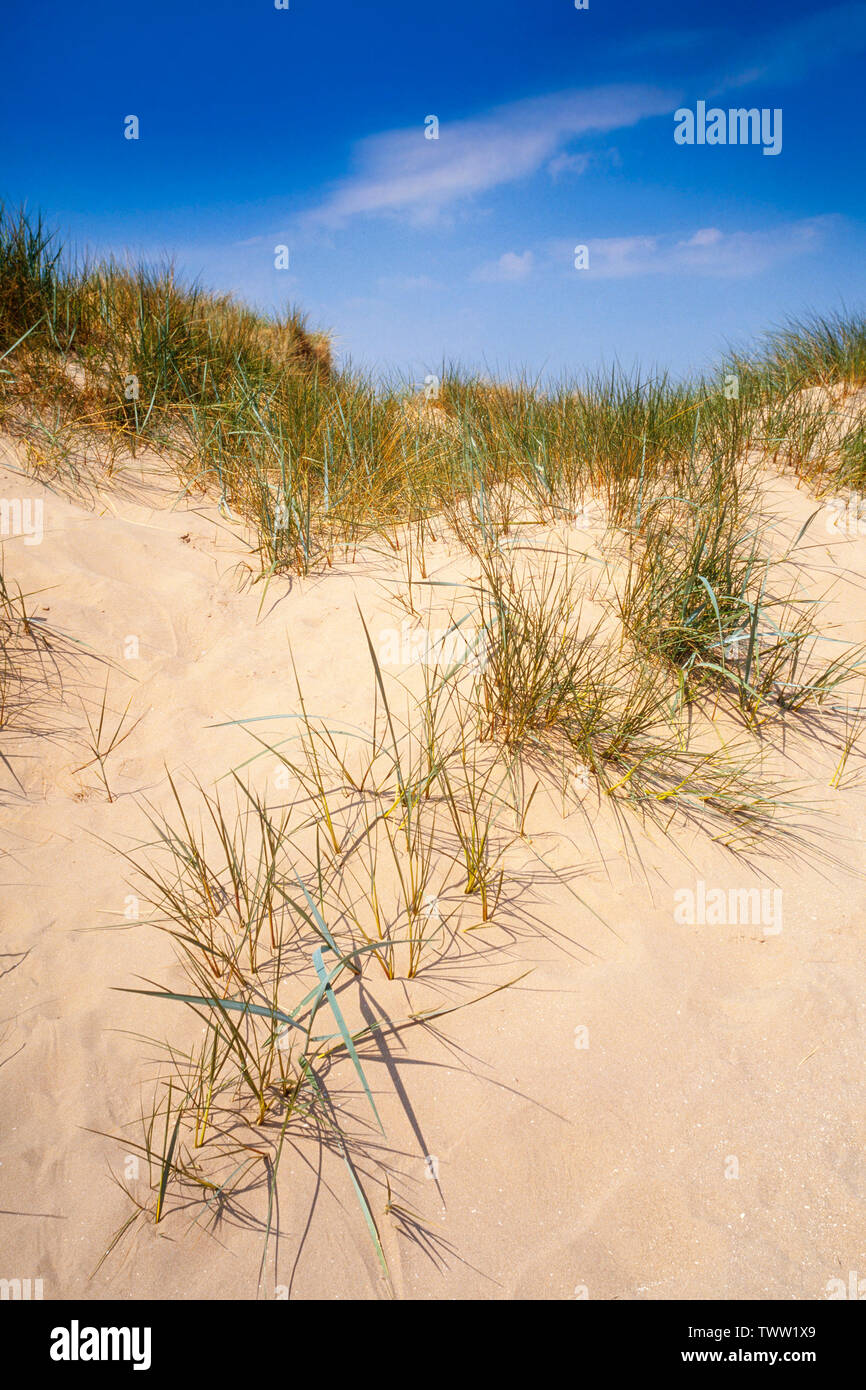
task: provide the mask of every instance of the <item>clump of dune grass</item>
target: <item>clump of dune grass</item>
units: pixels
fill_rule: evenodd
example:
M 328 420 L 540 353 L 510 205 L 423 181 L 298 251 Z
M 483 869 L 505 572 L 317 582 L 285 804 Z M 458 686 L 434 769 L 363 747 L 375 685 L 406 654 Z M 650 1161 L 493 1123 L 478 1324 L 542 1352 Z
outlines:
M 86 656 L 94 657 L 37 612 L 36 593 L 24 593 L 0 567 L 0 731 L 5 746 L 0 751 L 0 761 L 12 782 L 3 790 L 24 790 L 16 768 L 17 760 L 28 755 L 16 747 L 18 741 L 35 737 L 52 739 L 70 732 L 61 716 L 65 674 Z
M 324 1083 L 323 1053 L 342 1046 L 350 1057 L 379 1129 L 377 1109 L 335 990 L 345 971 L 357 970 L 358 953 L 339 951 L 314 901 L 297 874 L 286 814 L 275 814 L 237 780 L 234 801 L 197 789 L 198 812 L 191 810 L 170 777 L 176 818 L 149 813 L 154 837 L 126 856 L 134 869 L 136 890 L 153 911 L 151 922 L 172 939 L 185 983 L 178 989 L 156 987 L 132 991 L 185 1007 L 201 1020 L 203 1037 L 191 1050 L 181 1042 L 158 1048 L 165 1059 L 149 1110 L 142 1112 L 140 1141 L 117 1135 L 118 1142 L 148 1163 L 147 1188 L 125 1186 L 135 1209 L 111 1242 L 106 1256 L 138 1220 L 163 1221 L 169 1208 L 197 1198 L 211 1223 L 233 1214 L 258 1173 L 268 1198 L 267 1234 L 271 1229 L 278 1163 L 288 1134 L 322 1132 L 342 1155 L 383 1269 L 388 1273 L 373 1217 Z M 321 1009 L 328 1013 L 332 1024 L 322 1032 Z
M 727 368 L 735 373 L 741 400 L 748 405 L 752 423 L 752 443 L 768 459 L 791 468 L 817 490 L 844 485 L 852 456 L 858 453 L 858 422 L 849 402 L 866 381 L 866 325 L 862 314 L 843 310 L 835 313 L 793 319 L 765 336 L 751 353 L 732 353 Z
M 62 249 L 40 215 L 30 218 L 22 210 L 16 213 L 0 204 L 0 325 L 2 329 L 0 349 L 7 350 L 15 343 L 38 333 L 39 340 L 59 346 L 63 340 L 56 331 L 70 303 L 71 285 L 60 269 Z
M 547 561 L 539 570 L 517 570 L 511 557 L 496 555 L 485 565 L 481 589 L 481 612 L 486 638 L 483 666 L 479 678 L 483 734 L 511 748 L 542 749 L 558 738 L 565 741 L 577 759 L 591 766 L 627 751 L 631 738 L 645 730 L 659 712 L 659 694 L 639 679 L 630 682 L 624 665 L 610 650 L 598 621 L 584 625 L 571 564 Z
M 349 1026 L 343 1009 L 369 964 L 377 963 L 391 979 L 401 952 L 409 980 L 442 933 L 437 912 L 422 911 L 433 858 L 444 858 L 435 836 L 438 800 L 427 794 L 439 773 L 435 750 L 423 738 L 412 751 L 404 748 L 387 704 L 384 735 L 374 731 L 354 769 L 333 734 L 302 710 L 300 744 L 282 763 L 296 778 L 291 806 L 273 809 L 235 774 L 229 792 L 195 789 L 185 797 L 169 776 L 174 808 L 168 816 L 149 810 L 152 837 L 125 855 L 134 872 L 133 884 L 152 912 L 149 921 L 173 941 L 184 983 L 171 989 L 151 983 L 131 991 L 190 1010 L 204 1027 L 192 1047 L 181 1039 L 156 1046 L 159 1075 L 133 1135 L 109 1135 L 147 1166 L 147 1181 L 120 1181 L 134 1209 L 110 1243 L 103 1261 L 141 1221 L 160 1223 L 179 1210 L 197 1209 L 196 1221 L 249 1220 L 249 1203 L 258 1191 L 266 1209 L 260 1283 L 276 1215 L 278 1169 L 285 1147 L 308 1141 L 330 1150 L 342 1160 L 385 1280 L 389 1270 L 367 1189 L 383 1180 L 369 1170 L 366 1134 L 353 1115 L 351 1089 L 334 1068 L 348 1058 L 376 1131 L 385 1133 L 361 1056 L 367 1040 L 434 1019 L 466 1003 L 412 1012 L 403 1021 Z M 487 912 L 486 852 L 483 848 L 467 867 L 467 893 L 480 892 Z M 378 856 L 388 857 L 399 903 L 386 917 Z M 466 803 L 456 775 L 447 789 L 447 804 L 460 816 Z M 341 793 L 348 781 L 357 804 L 344 808 Z M 470 817 L 484 798 L 477 785 L 468 807 Z
M 451 757 L 443 760 L 438 782 L 455 834 L 462 862 L 464 894 L 479 896 L 482 924 L 486 924 L 495 912 L 503 889 L 505 873 L 502 863 L 507 845 L 498 831 L 504 801 L 503 792 L 505 780 L 495 760 L 483 761 L 463 731 Z M 525 822 L 529 802 L 522 809 L 521 824 Z
M 713 747 L 692 739 L 692 725 L 683 722 L 676 687 L 665 670 L 617 636 L 615 614 L 584 623 L 570 561 L 547 562 L 537 569 L 516 566 L 514 556 L 491 558 L 484 572 L 479 599 L 487 623 L 484 663 L 475 683 L 476 712 L 482 737 L 502 749 L 511 764 L 535 769 L 559 783 L 564 800 L 574 799 L 576 785 L 610 807 L 617 820 L 621 806 L 668 829 L 679 816 L 730 844 L 744 845 L 776 834 L 783 805 L 779 789 L 767 786 L 756 750 L 712 739 Z
M 833 479 L 835 485 L 854 489 L 859 491 L 866 490 L 866 423 L 860 423 L 844 436 L 839 451 L 839 463 Z
M 317 951 L 308 990 L 289 1007 L 278 1007 L 275 981 L 283 963 L 278 949 L 267 973 L 234 981 L 229 989 L 215 990 L 206 970 L 190 973 L 188 991 L 157 989 L 134 991 L 184 1006 L 203 1022 L 203 1039 L 191 1049 L 169 1041 L 156 1048 L 162 1066 L 149 1103 L 141 1111 L 139 1140 L 128 1132 L 109 1136 L 147 1165 L 147 1181 L 130 1182 L 117 1180 L 135 1209 L 110 1241 L 97 1268 L 140 1220 L 158 1224 L 174 1212 L 193 1210 L 196 1223 L 205 1221 L 212 1230 L 227 1220 L 251 1221 L 253 1198 L 262 1193 L 264 1242 L 259 1279 L 261 1283 L 275 1219 L 278 1171 L 285 1145 L 307 1138 L 333 1149 L 342 1158 L 386 1281 L 388 1270 L 373 1213 L 333 1099 L 333 1081 L 325 1088 L 325 1078 L 334 1066 L 330 1054 L 342 1048 L 352 1057 L 378 1124 L 378 1114 L 357 1055 L 356 1040 L 349 1033 L 333 991 L 343 966 L 326 966 Z M 330 1017 L 330 1031 L 321 1032 L 317 1018 L 324 1006 Z
M 675 492 L 648 502 L 643 511 L 642 524 L 634 536 L 626 582 L 619 597 L 619 614 L 623 627 L 639 652 L 677 673 L 680 684 L 686 692 L 699 673 L 725 661 L 725 652 L 741 635 L 751 584 L 761 570 L 759 521 L 742 502 L 737 475 L 715 464 L 699 470 L 686 493 Z
M 56 458 L 64 457 L 57 445 L 66 430 L 92 441 L 106 434 L 133 454 L 143 442 L 163 451 L 181 444 L 192 412 L 208 415 L 207 435 L 219 431 L 242 386 L 253 394 L 271 391 L 283 376 L 311 373 L 327 377 L 332 367 L 325 337 L 310 332 L 298 312 L 267 318 L 232 299 L 180 281 L 171 263 L 134 267 L 70 259 L 39 219 L 0 208 L 0 383 L 4 421 L 38 449 L 41 440 L 51 440 Z M 198 480 L 211 485 L 207 465 Z
M 260 717 L 245 726 L 257 750 L 247 764 L 266 757 L 287 787 L 293 787 L 294 833 L 297 861 L 292 899 L 323 930 L 324 919 L 337 942 L 347 939 L 345 949 L 368 949 L 367 964 L 379 967 L 388 978 L 417 976 L 428 957 L 444 954 L 454 940 L 460 913 L 449 907 L 455 892 L 479 901 L 483 921 L 488 921 L 501 895 L 504 873 L 501 861 L 509 836 L 500 826 L 516 814 L 502 769 L 493 766 L 476 738 L 468 738 L 464 728 L 473 708 L 461 688 L 464 660 L 429 670 L 420 696 L 387 687 L 372 640 L 364 624 L 373 675 L 372 719 L 368 728 L 338 729 L 309 712 L 298 684 L 297 714 L 290 717 L 289 732 L 279 740 L 263 736 Z
M 82 708 L 87 730 L 83 737 L 89 757 L 75 771 L 75 775 L 92 767 L 96 769 L 110 804 L 115 800 L 109 779 L 107 765 L 109 757 L 129 738 L 142 719 L 143 715 L 130 722 L 129 718 L 132 696 L 127 702 L 120 714 L 109 707 L 108 700 L 110 672 L 107 676 L 100 703 L 93 713 L 82 699 Z
M 862 314 L 842 310 L 831 314 L 815 314 L 799 319 L 792 319 L 777 329 L 768 333 L 748 360 L 748 369 L 760 375 L 774 394 L 783 394 L 812 385 L 828 386 L 839 382 L 852 387 L 866 382 L 866 327 Z
M 646 526 L 634 543 L 625 582 L 618 597 L 619 616 L 636 651 L 676 679 L 679 700 L 690 700 L 703 689 L 728 695 L 752 723 L 774 709 L 792 711 L 822 700 L 855 669 L 863 653 L 857 648 L 825 656 L 827 644 L 816 623 L 820 605 L 777 590 L 772 565 L 761 549 L 762 521 L 751 497 L 746 500 L 733 475 L 713 464 L 700 470 L 690 495 L 665 499 L 649 513 Z
M 24 665 L 31 656 L 41 663 L 48 654 L 49 638 L 44 626 L 39 624 L 28 608 L 26 599 L 19 588 L 16 592 L 0 570 L 0 729 L 5 730 L 19 720 L 26 709 Z

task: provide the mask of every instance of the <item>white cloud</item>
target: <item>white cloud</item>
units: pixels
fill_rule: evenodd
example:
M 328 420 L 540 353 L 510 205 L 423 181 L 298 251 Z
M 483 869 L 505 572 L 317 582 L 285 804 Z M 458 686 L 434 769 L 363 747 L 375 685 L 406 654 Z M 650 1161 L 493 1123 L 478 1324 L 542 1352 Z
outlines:
M 521 254 L 510 252 L 504 253 L 496 261 L 485 264 L 476 271 L 474 278 L 489 282 L 514 282 L 526 279 L 530 274 L 534 265 L 534 254 L 528 250 Z
M 671 114 L 678 95 L 639 85 L 620 85 L 531 99 L 500 107 L 475 119 L 450 121 L 440 112 L 439 140 L 426 140 L 422 120 L 414 127 L 365 138 L 357 147 L 357 173 L 338 184 L 308 216 L 309 221 L 336 226 L 357 215 L 401 214 L 419 220 L 429 220 L 457 202 L 529 176 L 558 155 L 577 137 L 629 127 L 648 117 Z
M 589 267 L 577 273 L 595 278 L 613 279 L 654 274 L 689 274 L 737 278 L 759 273 L 783 261 L 818 250 L 828 232 L 838 220 L 831 216 L 821 216 L 781 225 L 770 230 L 725 232 L 716 227 L 700 228 L 685 238 L 657 235 L 588 239 Z M 572 264 L 573 246 L 559 242 L 549 253 L 558 264 Z
M 712 227 L 698 230 L 689 238 L 677 244 L 682 248 L 697 247 L 709 247 L 717 245 L 724 240 L 724 235 L 720 229 Z
M 590 157 L 589 153 L 573 154 L 561 153 L 550 161 L 547 167 L 550 174 L 555 179 L 564 173 L 570 173 L 581 174 L 585 172 L 590 162 Z

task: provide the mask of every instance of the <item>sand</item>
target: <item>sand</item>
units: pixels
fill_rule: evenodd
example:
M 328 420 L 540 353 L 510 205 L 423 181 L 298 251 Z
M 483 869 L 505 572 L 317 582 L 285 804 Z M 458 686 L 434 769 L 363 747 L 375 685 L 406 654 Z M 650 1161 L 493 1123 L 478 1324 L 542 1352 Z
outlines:
M 384 1034 L 361 1052 L 387 1135 L 374 1129 L 348 1059 L 333 1068 L 332 1082 L 352 1115 L 360 1166 L 392 1275 L 388 1290 L 339 1154 L 301 1136 L 280 1166 L 279 1237 L 271 1246 L 261 1296 L 307 1299 L 824 1299 L 829 1281 L 866 1271 L 866 1174 L 862 1064 L 865 1023 L 862 757 L 854 752 L 843 789 L 828 786 L 840 752 L 816 721 L 805 721 L 771 756 L 797 786 L 804 842 L 744 864 L 695 829 L 673 840 L 635 825 L 633 851 L 603 818 L 593 839 L 585 817 L 537 798 L 516 899 L 495 929 L 472 935 L 414 982 L 388 981 L 372 973 L 346 1008 L 357 1016 L 402 1018 L 413 1009 L 466 1002 L 522 975 L 518 983 L 420 1028 Z M 274 578 L 264 598 L 252 577 L 242 530 L 204 501 L 178 500 L 167 476 L 131 465 L 84 506 L 4 469 L 1 495 L 44 499 L 45 535 L 40 546 L 6 539 L 3 566 L 66 636 L 112 661 L 111 706 L 140 721 L 108 761 L 113 803 L 83 763 L 81 705 L 98 706 L 107 668 L 83 658 L 64 665 L 64 690 L 45 715 L 48 736 L 7 738 L 24 789 L 8 786 L 0 808 L 4 908 L 0 1010 L 0 1277 L 43 1279 L 44 1298 L 255 1298 L 262 1247 L 263 1189 L 250 1192 L 246 1222 L 229 1213 L 210 1231 L 192 1206 L 139 1229 L 92 1273 L 131 1206 L 110 1173 L 124 1174 L 124 1149 L 109 1138 L 134 1120 L 152 1068 L 141 1035 L 169 1036 L 186 1027 L 176 1006 L 120 991 L 145 979 L 179 982 L 170 942 L 150 926 L 124 919 L 129 870 L 116 851 L 147 837 L 143 803 L 169 808 L 167 768 L 181 785 L 210 785 L 250 755 L 248 736 L 219 722 L 294 709 L 289 640 L 309 707 L 335 721 L 368 722 L 373 680 L 356 601 L 375 635 L 406 618 L 390 597 L 402 561 L 372 547 L 312 578 Z M 845 641 L 866 640 L 866 538 L 827 530 L 822 513 L 791 561 L 811 593 L 833 589 L 826 620 Z M 710 887 L 782 889 L 782 929 L 675 921 L 674 892 Z M 778 520 L 780 549 L 819 504 L 785 477 L 767 482 L 766 503 Z M 443 538 L 430 552 L 431 573 L 452 574 L 462 560 Z M 413 1213 L 385 1212 L 387 1171 L 394 1199 Z

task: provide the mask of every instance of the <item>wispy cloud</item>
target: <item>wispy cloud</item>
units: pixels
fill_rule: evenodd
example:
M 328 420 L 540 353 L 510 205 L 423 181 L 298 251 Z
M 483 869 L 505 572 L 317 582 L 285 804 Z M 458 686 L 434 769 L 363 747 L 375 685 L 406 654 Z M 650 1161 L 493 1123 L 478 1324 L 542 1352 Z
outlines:
M 438 140 L 425 139 L 424 125 L 368 137 L 356 149 L 357 172 L 337 185 L 307 219 L 336 227 L 359 215 L 401 214 L 418 221 L 430 220 L 461 201 L 527 177 L 565 151 L 573 139 L 633 126 L 645 118 L 670 113 L 678 95 L 643 85 L 616 85 L 531 99 L 496 108 L 482 117 L 451 122 L 441 116 Z
M 831 215 L 800 220 L 765 230 L 726 232 L 716 227 L 700 228 L 686 238 L 656 235 L 640 235 L 589 240 L 589 267 L 578 274 L 607 279 L 663 274 L 739 277 L 754 275 L 792 258 L 818 251 L 837 219 Z M 558 243 L 551 251 L 553 260 L 560 265 L 573 248 Z
M 562 153 L 555 156 L 547 165 L 548 171 L 551 175 L 555 179 L 566 173 L 580 174 L 584 173 L 589 165 L 591 156 L 588 152 L 574 154 Z
M 358 216 L 398 216 L 415 223 L 430 223 L 477 196 L 527 178 L 546 166 L 552 178 L 584 173 L 593 157 L 591 150 L 570 148 L 577 140 L 631 127 L 648 118 L 671 114 L 681 99 L 680 91 L 642 84 L 610 84 L 591 89 L 567 91 L 507 104 L 475 117 L 452 120 L 439 111 L 438 139 L 426 139 L 423 117 L 413 127 L 382 132 L 360 140 L 354 148 L 354 172 L 332 186 L 302 220 L 309 228 L 339 228 Z M 741 59 L 725 71 L 706 73 L 703 82 L 708 95 L 736 89 L 759 80 L 784 82 L 801 77 L 806 71 L 866 47 L 866 4 L 856 0 L 776 28 L 741 48 Z M 651 44 L 661 54 L 677 54 L 719 39 L 719 31 L 711 28 L 645 36 L 636 46 Z
M 494 261 L 481 266 L 475 273 L 474 279 L 489 282 L 514 282 L 524 280 L 531 274 L 535 259 L 532 251 L 528 250 L 522 253 L 506 252 Z
M 811 71 L 843 58 L 849 58 L 866 49 L 866 5 L 858 0 L 811 14 L 774 29 L 752 45 L 739 66 L 731 69 L 714 90 L 721 92 L 728 88 L 750 84 L 757 81 L 786 83 L 800 80 Z

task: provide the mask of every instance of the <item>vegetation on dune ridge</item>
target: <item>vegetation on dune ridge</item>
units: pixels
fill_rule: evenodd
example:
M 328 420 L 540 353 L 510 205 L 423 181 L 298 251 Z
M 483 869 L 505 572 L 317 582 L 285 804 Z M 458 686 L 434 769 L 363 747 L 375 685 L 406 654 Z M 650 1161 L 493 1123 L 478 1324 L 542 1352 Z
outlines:
M 263 574 L 284 569 L 304 571 L 333 559 L 334 546 L 392 532 L 504 484 L 550 511 L 573 511 L 588 494 L 603 497 L 614 524 L 645 514 L 645 500 L 657 484 L 686 486 L 695 458 L 726 461 L 730 475 L 754 449 L 823 484 L 859 485 L 863 472 L 862 435 L 832 400 L 809 399 L 808 387 L 838 384 L 849 390 L 866 382 L 866 319 L 852 314 L 816 318 L 778 330 L 751 356 L 732 354 L 714 375 L 683 384 L 613 373 L 542 388 L 527 379 L 499 385 L 446 366 L 422 400 L 402 381 L 377 385 L 352 370 L 335 370 L 326 337 L 311 332 L 296 310 L 275 318 L 254 312 L 233 299 L 180 283 L 172 268 L 69 263 L 40 218 L 0 209 L 0 423 L 23 438 L 33 469 L 78 478 L 87 459 L 113 464 L 146 445 L 169 458 L 186 486 L 212 490 L 256 529 Z
M 301 315 L 292 311 L 283 319 L 257 313 L 227 294 L 220 295 L 179 281 L 171 261 L 157 267 L 121 265 L 114 260 L 95 264 L 64 260 L 63 250 L 40 216 L 29 218 L 23 211 L 12 213 L 0 203 L 0 352 L 26 337 L 30 353 L 42 349 L 74 354 L 86 365 L 110 371 L 121 360 L 127 374 L 139 367 L 151 376 L 147 385 L 166 393 L 170 400 L 184 400 L 190 392 L 218 399 L 230 368 L 276 372 L 287 364 L 330 371 L 330 353 L 326 336 L 309 332 Z
M 866 321 L 862 315 L 841 310 L 830 314 L 816 314 L 803 319 L 794 319 L 765 335 L 756 353 L 748 360 L 752 371 L 772 383 L 775 390 L 782 392 L 817 385 L 829 386 L 842 383 L 850 388 L 866 384 Z

